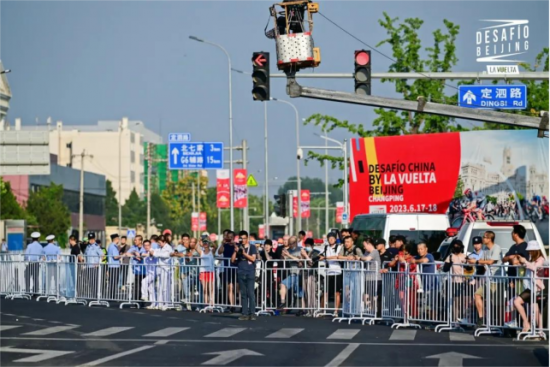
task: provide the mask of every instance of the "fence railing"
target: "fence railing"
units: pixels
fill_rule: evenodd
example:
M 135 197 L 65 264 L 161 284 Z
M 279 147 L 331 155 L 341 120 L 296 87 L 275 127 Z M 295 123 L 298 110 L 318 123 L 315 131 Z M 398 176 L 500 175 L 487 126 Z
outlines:
M 428 264 L 413 266 L 402 264 L 394 270 L 376 262 L 341 261 L 328 267 L 322 262 L 315 263 L 307 259 L 258 261 L 256 265 L 254 293 L 256 300 L 256 314 L 274 315 L 282 311 L 293 311 L 316 317 L 327 315 L 335 316 L 333 321 L 358 321 L 364 324 L 373 324 L 378 321 L 391 323 L 392 328 L 419 327 L 423 324 L 434 325 L 436 333 L 475 326 L 475 335 L 502 333 L 505 328 L 519 330 L 518 339 L 545 338 L 548 331 L 548 308 L 549 269 L 547 265 L 528 272 L 519 266 L 514 276 L 503 276 L 510 266 L 479 267 L 454 263 L 448 273 Z M 29 261 L 21 254 L 1 254 L 0 259 L 0 294 L 9 299 L 36 297 L 36 301 L 109 307 L 113 302 L 122 307 L 143 307 L 166 310 L 194 309 L 203 312 L 221 312 L 238 309 L 241 305 L 238 271 L 229 259 L 217 258 L 214 264 L 207 259 L 183 257 L 158 258 L 148 257 L 123 261 L 107 256 L 102 259 L 61 255 Z M 523 319 L 521 309 L 526 313 Z

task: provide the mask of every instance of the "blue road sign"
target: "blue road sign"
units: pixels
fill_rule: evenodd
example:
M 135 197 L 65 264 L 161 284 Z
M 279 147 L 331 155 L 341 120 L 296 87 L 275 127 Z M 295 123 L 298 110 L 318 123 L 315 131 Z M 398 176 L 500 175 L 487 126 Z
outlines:
M 459 88 L 458 101 L 460 107 L 483 109 L 516 109 L 521 110 L 527 108 L 527 91 L 525 85 L 461 85 Z
M 189 133 L 170 133 L 168 138 L 169 142 L 190 142 L 191 140 L 191 134 Z
M 189 142 L 169 141 L 168 151 L 169 155 L 169 170 L 189 170 L 212 169 L 223 169 L 223 143 L 219 142 Z
M 127 237 L 130 238 L 135 238 L 136 236 L 136 230 L 134 229 L 128 229 L 127 232 Z
M 342 220 L 343 222 L 347 222 L 348 218 L 348 214 L 347 213 L 343 213 L 342 216 Z

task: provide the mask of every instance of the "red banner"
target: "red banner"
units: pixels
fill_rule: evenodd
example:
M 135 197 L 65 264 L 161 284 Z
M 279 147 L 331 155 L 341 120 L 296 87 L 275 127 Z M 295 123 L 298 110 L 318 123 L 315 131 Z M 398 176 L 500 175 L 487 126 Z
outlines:
M 225 169 L 221 170 L 217 170 L 216 174 L 217 178 L 217 208 L 230 208 L 230 183 L 229 170 Z
M 258 231 L 258 235 L 260 239 L 264 239 L 265 237 L 265 226 L 266 225 L 262 224 L 260 225 L 259 226 Z
M 192 231 L 196 231 L 199 230 L 199 213 L 197 212 L 192 212 L 191 219 L 191 229 Z
M 351 140 L 350 195 L 351 221 L 355 215 L 363 213 L 445 213 L 453 196 L 460 171 L 461 153 L 460 133 L 445 133 L 441 134 L 411 135 L 393 137 L 357 138 Z
M 201 212 L 199 216 L 199 231 L 206 231 L 207 229 L 207 217 L 206 212 Z
M 336 205 L 336 223 L 342 223 L 342 215 L 344 212 L 344 202 L 337 202 Z
M 234 169 L 234 208 L 243 208 L 247 207 L 247 169 Z
M 310 216 L 310 190 L 301 190 L 301 217 L 304 218 L 309 218 Z M 293 197 L 293 217 L 295 218 L 297 217 L 298 199 L 298 198 L 295 194 Z M 296 189 L 295 191 L 294 189 L 293 193 L 297 193 Z

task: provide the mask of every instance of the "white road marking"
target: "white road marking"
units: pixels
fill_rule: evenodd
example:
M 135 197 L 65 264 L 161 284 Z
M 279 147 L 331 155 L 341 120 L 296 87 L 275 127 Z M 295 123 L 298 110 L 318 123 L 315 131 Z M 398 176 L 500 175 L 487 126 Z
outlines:
M 360 344 L 357 344 L 353 343 L 355 344 L 350 344 L 343 350 L 331 361 L 325 366 L 327 367 L 335 367 L 339 366 L 358 348 Z
M 126 351 L 106 357 L 90 362 L 84 364 L 78 367 L 91 366 L 96 366 L 100 364 L 129 355 L 143 351 L 154 347 L 154 345 L 149 345 L 151 346 L 144 346 L 130 350 Z
M 22 326 L 20 325 L 0 325 L 0 331 L 5 331 L 20 327 Z
M 133 327 L 110 327 L 108 328 L 99 330 L 91 333 L 83 334 L 83 336 L 87 336 L 100 337 L 107 336 L 122 332 L 128 330 L 135 328 Z
M 168 340 L 161 340 L 156 342 L 155 341 L 155 345 L 163 345 L 168 343 L 170 341 Z
M 414 341 L 416 334 L 417 330 L 394 330 L 392 334 L 391 335 L 389 340 Z
M 329 337 L 328 335 L 327 339 L 346 339 L 348 340 L 353 338 L 360 330 L 358 329 L 339 329 L 332 333 Z
M 145 337 L 167 337 L 175 334 L 179 332 L 184 331 L 189 329 L 189 327 L 167 327 L 169 328 L 162 329 L 155 332 L 144 335 L 142 336 Z
M 68 354 L 75 353 L 72 351 L 64 351 L 42 350 L 29 349 L 6 347 L 0 347 L 0 352 L 5 353 L 31 354 L 36 354 L 36 355 L 15 360 L 12 362 L 40 362 L 49 359 Z
M 304 330 L 303 328 L 283 328 L 267 336 L 266 338 L 290 338 Z
M 245 328 L 224 328 L 215 332 L 205 336 L 206 337 L 224 338 L 233 336 L 247 329 Z
M 73 329 L 79 326 L 53 326 L 55 327 L 50 327 L 43 329 L 35 331 L 22 334 L 22 335 L 41 336 L 48 335 Z
M 454 332 L 449 334 L 450 341 L 468 341 L 466 342 L 474 341 L 476 340 L 474 336 L 470 334 L 463 333 L 459 333 Z

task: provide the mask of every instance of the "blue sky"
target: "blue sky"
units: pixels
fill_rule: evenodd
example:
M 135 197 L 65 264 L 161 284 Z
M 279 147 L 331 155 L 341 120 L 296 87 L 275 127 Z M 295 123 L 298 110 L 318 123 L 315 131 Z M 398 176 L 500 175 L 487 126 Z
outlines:
M 144 121 L 149 128 L 166 136 L 171 132 L 190 132 L 195 140 L 228 142 L 227 62 L 223 53 L 214 47 L 188 40 L 191 34 L 223 45 L 231 55 L 234 68 L 250 71 L 252 51 L 270 51 L 272 55 L 272 70 L 275 70 L 275 43 L 263 36 L 271 1 L 227 1 L 115 2 L 109 1 L 83 2 L 79 1 L 39 2 L 1 1 L 0 57 L 6 68 L 12 69 L 9 79 L 13 94 L 8 119 L 21 117 L 24 124 L 34 124 L 37 117 L 43 124 L 48 116 L 68 124 L 89 124 L 101 119 L 118 119 L 123 116 Z M 528 19 L 530 23 L 530 50 L 524 57 L 530 63 L 543 47 L 548 45 L 548 2 L 508 1 L 329 1 L 319 1 L 321 12 L 373 47 L 385 37 L 385 31 L 377 24 L 384 10 L 393 18 L 419 17 L 425 21 L 421 31 L 424 47 L 432 44 L 431 32 L 443 26 L 443 18 L 461 26 L 456 46 L 459 61 L 455 71 L 484 71 L 485 65 L 475 61 L 475 31 L 484 26 L 480 19 Z M 252 82 L 250 76 L 233 73 L 234 141 L 247 139 L 250 147 L 250 170 L 262 185 L 263 173 L 263 105 L 251 98 Z M 288 106 L 272 102 L 269 106 L 270 177 L 285 178 L 296 173 L 295 154 L 294 111 Z M 353 72 L 353 50 L 367 48 L 319 16 L 315 16 L 314 43 L 321 48 L 322 62 L 316 73 Z M 303 119 L 315 113 L 329 114 L 341 119 L 370 126 L 375 116 L 372 108 L 303 99 L 292 99 Z M 352 92 L 353 80 L 302 79 L 302 84 Z M 313 134 L 320 131 L 318 127 L 301 127 L 302 145 L 318 145 L 324 143 Z M 398 97 L 391 85 L 373 81 L 373 95 Z M 373 72 L 387 71 L 390 61 L 373 52 Z M 286 99 L 283 79 L 272 80 L 271 96 Z M 324 177 L 324 170 L 315 163 L 302 169 L 302 175 Z M 331 136 L 340 140 L 352 137 L 342 131 L 336 131 Z M 329 176 L 334 182 L 342 173 L 333 170 Z M 389 46 L 381 46 L 379 50 L 391 56 Z

